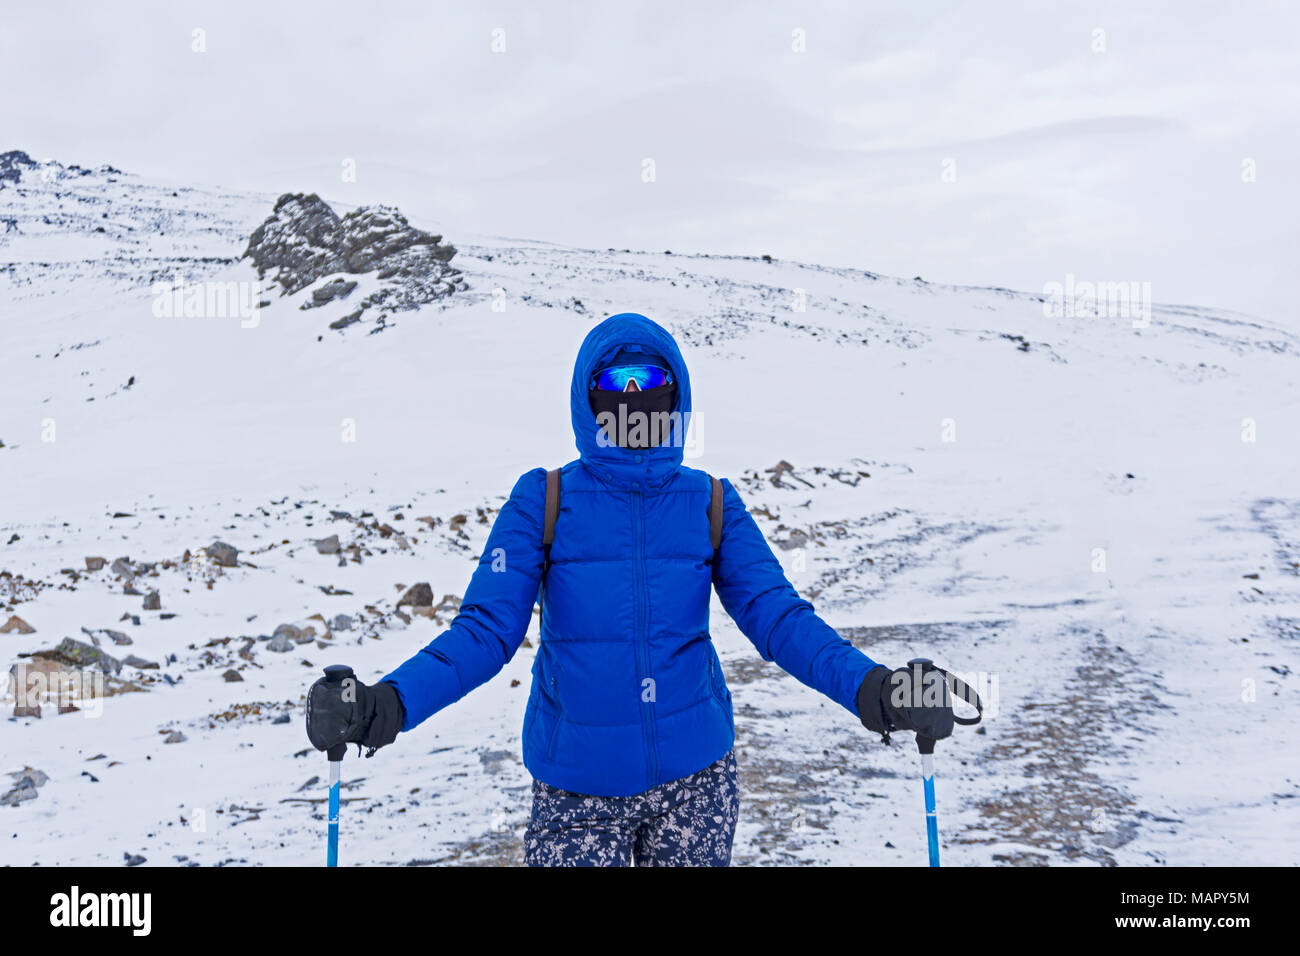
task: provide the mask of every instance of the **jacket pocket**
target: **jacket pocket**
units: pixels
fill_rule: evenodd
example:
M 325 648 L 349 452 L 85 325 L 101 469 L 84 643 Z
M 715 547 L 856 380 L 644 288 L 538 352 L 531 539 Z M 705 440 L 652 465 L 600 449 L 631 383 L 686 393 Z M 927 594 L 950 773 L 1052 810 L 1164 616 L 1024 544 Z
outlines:
M 721 666 L 715 651 L 710 646 L 710 680 L 711 690 L 715 699 L 723 709 L 726 715 L 729 726 L 734 735 L 734 718 L 731 693 L 726 686 Z
M 553 761 L 558 739 L 558 734 L 562 720 L 563 709 L 559 699 L 557 681 L 553 674 L 548 677 L 550 688 L 550 695 L 555 704 L 556 712 L 552 716 L 553 722 L 550 732 L 546 750 L 546 758 L 548 762 Z
M 724 703 L 729 702 L 730 694 L 726 687 L 725 680 L 720 662 L 715 652 L 710 646 L 710 658 L 709 662 L 710 674 L 710 687 L 715 698 Z

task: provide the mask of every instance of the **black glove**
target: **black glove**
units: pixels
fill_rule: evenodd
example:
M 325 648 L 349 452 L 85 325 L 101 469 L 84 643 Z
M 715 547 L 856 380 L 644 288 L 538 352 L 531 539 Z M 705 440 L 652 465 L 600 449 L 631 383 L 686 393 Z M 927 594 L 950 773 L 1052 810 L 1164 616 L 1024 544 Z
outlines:
M 317 750 L 326 750 L 350 742 L 369 748 L 366 757 L 372 756 L 375 750 L 394 741 L 404 722 L 404 709 L 394 686 L 383 682 L 369 686 L 350 675 L 340 680 L 324 677 L 317 680 L 308 691 L 306 713 L 308 737 Z
M 857 693 L 857 706 L 861 722 L 869 729 L 880 734 L 887 743 L 892 730 L 911 730 L 922 736 L 937 740 L 951 736 L 955 724 L 947 675 L 928 660 L 892 670 L 880 665 L 868 672 Z

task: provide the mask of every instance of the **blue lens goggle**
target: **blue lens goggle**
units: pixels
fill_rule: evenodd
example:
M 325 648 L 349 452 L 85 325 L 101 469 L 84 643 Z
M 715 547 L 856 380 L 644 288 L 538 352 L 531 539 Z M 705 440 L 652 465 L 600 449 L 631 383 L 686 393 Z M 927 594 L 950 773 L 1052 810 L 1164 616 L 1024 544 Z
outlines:
M 622 365 L 603 369 L 593 377 L 592 387 L 604 391 L 627 391 L 629 383 L 634 382 L 639 390 L 646 390 L 660 387 L 672 383 L 672 377 L 669 371 L 661 367 L 649 365 Z

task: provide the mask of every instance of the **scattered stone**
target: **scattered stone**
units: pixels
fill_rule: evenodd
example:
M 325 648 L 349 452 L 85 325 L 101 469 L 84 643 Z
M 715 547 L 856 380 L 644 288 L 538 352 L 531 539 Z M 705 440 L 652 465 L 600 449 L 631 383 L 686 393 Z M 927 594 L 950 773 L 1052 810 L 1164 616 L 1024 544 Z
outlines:
M 426 581 L 411 585 L 397 602 L 397 608 L 408 604 L 414 607 L 431 606 L 433 602 L 433 593 L 430 585 Z
M 124 853 L 125 866 L 132 867 L 140 865 L 146 862 L 147 858 L 142 855 L 133 855 L 129 853 Z
M 0 805 L 7 806 L 17 806 L 21 803 L 36 799 L 38 795 L 38 789 L 48 782 L 48 776 L 43 772 L 30 767 L 24 767 L 21 771 L 13 772 L 9 774 L 13 782 L 12 788 L 0 796 Z
M 31 786 L 38 788 L 45 785 L 49 779 L 47 774 L 42 771 L 26 765 L 22 770 L 8 773 L 15 785 L 20 785 L 26 781 L 30 782 Z
M 292 719 L 290 713 L 284 713 L 276 718 L 271 722 L 274 724 L 288 724 Z
M 340 543 L 337 535 L 332 535 L 326 538 L 320 539 L 313 541 L 319 554 L 337 554 L 340 549 Z
M 123 594 L 130 596 L 141 596 L 141 592 L 134 587 L 129 580 L 123 585 Z
M 23 802 L 36 799 L 38 795 L 36 788 L 28 784 L 15 787 L 0 796 L 0 805 L 7 806 L 17 806 Z
M 129 557 L 121 557 L 114 560 L 110 568 L 113 574 L 119 577 L 130 579 L 135 576 L 136 570 L 130 561 Z
M 454 615 L 458 612 L 461 605 L 461 598 L 452 594 L 446 594 L 441 600 L 435 609 L 435 618 L 438 618 L 445 614 Z
M 157 590 L 153 590 L 146 595 L 143 602 L 143 610 L 161 610 L 160 594 Z
M 233 567 L 237 566 L 239 550 L 222 541 L 215 541 L 205 549 L 205 554 L 220 566 Z
M 293 624 L 282 624 L 277 627 L 273 633 L 273 638 L 283 637 L 290 641 L 298 643 L 306 643 L 302 638 L 302 630 Z
M 223 673 L 223 679 L 227 682 L 243 682 L 244 679 L 239 671 L 232 668 Z
M 97 669 L 107 674 L 116 674 L 120 672 L 122 665 L 120 661 L 93 646 L 66 636 L 56 648 L 36 652 L 32 656 L 72 666 L 79 669 L 90 668 Z
M 34 633 L 36 629 L 32 627 L 21 618 L 16 615 L 11 615 L 5 624 L 0 627 L 0 634 L 13 633 L 23 634 L 24 635 Z
M 350 631 L 353 627 L 353 619 L 350 615 L 344 614 L 339 614 L 330 620 L 329 625 L 332 631 Z
M 337 299 L 346 298 L 357 286 L 358 282 L 339 277 L 314 290 L 312 294 L 312 305 L 319 307 Z
M 179 730 L 172 730 L 166 737 L 163 742 L 165 744 L 171 744 L 183 742 L 187 740 L 186 736 Z
M 108 629 L 101 629 L 100 632 L 111 639 L 115 645 L 128 645 L 133 644 L 133 639 L 127 635 L 119 631 Z
M 293 649 L 295 645 L 294 641 L 284 634 L 282 634 L 271 638 L 266 645 L 267 650 L 277 653 L 284 653 Z
M 152 662 L 134 655 L 128 655 L 123 661 L 124 665 L 143 670 L 155 669 L 159 669 L 160 665 L 156 662 Z
M 106 565 L 106 561 L 103 557 L 91 556 L 87 556 L 85 559 L 86 570 L 91 572 L 101 570 Z

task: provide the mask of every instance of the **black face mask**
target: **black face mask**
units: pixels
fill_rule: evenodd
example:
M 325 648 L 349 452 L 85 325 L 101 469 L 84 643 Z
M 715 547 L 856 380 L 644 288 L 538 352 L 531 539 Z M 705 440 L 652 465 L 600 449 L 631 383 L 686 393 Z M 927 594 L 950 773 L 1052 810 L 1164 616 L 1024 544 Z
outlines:
M 589 388 L 589 403 L 608 444 L 631 449 L 644 449 L 663 444 L 671 439 L 675 425 L 670 414 L 675 408 L 677 400 L 677 387 L 675 383 L 647 390 L 616 392 Z

